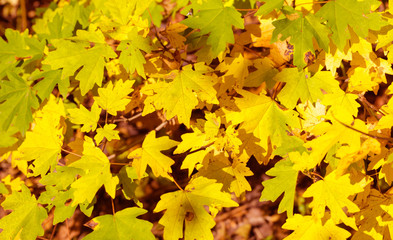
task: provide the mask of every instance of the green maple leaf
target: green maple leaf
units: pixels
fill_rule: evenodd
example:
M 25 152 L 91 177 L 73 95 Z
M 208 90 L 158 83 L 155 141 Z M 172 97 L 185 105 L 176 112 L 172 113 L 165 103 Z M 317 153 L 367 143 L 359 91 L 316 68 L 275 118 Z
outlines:
M 88 36 L 83 35 L 84 31 L 79 30 L 78 33 L 82 39 L 92 36 L 93 39 L 97 39 L 94 47 L 88 49 L 90 42 L 82 41 L 73 42 L 65 40 L 57 40 L 52 42 L 56 46 L 56 51 L 51 51 L 43 62 L 43 64 L 47 64 L 51 66 L 52 70 L 58 69 L 62 69 L 62 79 L 72 76 L 79 68 L 83 67 L 74 78 L 80 82 L 80 87 L 82 95 L 85 95 L 89 90 L 93 88 L 94 84 L 101 86 L 104 74 L 105 59 L 111 58 L 115 58 L 117 55 L 110 46 L 106 44 L 104 35 L 100 31 L 93 33 Z
M 131 240 L 129 239 L 138 240 L 154 240 L 155 238 L 151 231 L 153 224 L 145 220 L 141 220 L 136 217 L 147 212 L 147 210 L 135 207 L 130 207 L 117 212 L 113 215 L 105 215 L 97 217 L 92 220 L 99 224 L 94 227 L 94 231 L 82 239 L 85 240 L 104 240 L 108 239 L 119 240 Z
M 281 103 L 289 109 L 293 109 L 297 104 L 298 98 L 303 102 L 309 100 L 314 103 L 318 100 L 322 100 L 324 96 L 322 90 L 326 93 L 332 93 L 342 91 L 339 86 L 339 82 L 335 80 L 330 71 L 319 71 L 311 78 L 311 74 L 304 71 L 298 72 L 298 69 L 294 68 L 286 68 L 274 77 L 274 80 L 286 83 L 284 87 L 277 96 Z
M 191 6 L 194 9 L 195 15 L 186 19 L 182 23 L 194 29 L 200 29 L 199 35 L 210 34 L 207 42 L 212 48 L 213 55 L 216 56 L 221 52 L 225 50 L 227 43 L 234 43 L 234 35 L 232 29 L 232 25 L 238 28 L 243 29 L 244 27 L 244 23 L 240 13 L 231 7 L 224 7 L 222 0 L 210 0 L 199 3 L 195 0 Z
M 53 219 L 53 225 L 64 221 L 68 218 L 71 218 L 74 213 L 77 206 L 73 206 L 70 204 L 66 204 L 68 200 L 73 198 L 73 196 L 75 189 L 71 189 L 67 191 L 61 191 L 57 190 L 55 186 L 47 186 L 46 191 L 42 192 L 38 200 L 39 203 L 44 204 L 48 204 L 47 209 L 50 211 L 55 206 L 55 209 L 53 213 L 54 218 Z
M 369 30 L 378 30 L 387 23 L 383 21 L 380 14 L 375 12 L 370 13 L 371 5 L 376 2 L 372 0 L 361 1 L 355 0 L 337 0 L 335 1 L 330 1 L 321 8 L 316 14 L 317 17 L 321 17 L 327 20 L 327 26 L 332 30 L 332 39 L 339 49 L 343 50 L 348 39 L 350 39 L 350 32 L 347 26 L 350 26 L 359 37 L 363 38 L 367 37 Z
M 160 221 L 158 222 L 164 226 L 164 239 L 171 240 L 177 240 L 184 237 L 185 240 L 202 239 L 209 239 L 213 240 L 211 229 L 215 224 L 213 217 L 206 211 L 205 206 L 210 208 L 225 207 L 233 207 L 239 205 L 231 199 L 230 194 L 221 192 L 222 184 L 217 183 L 213 180 L 202 177 L 192 179 L 184 190 L 163 194 L 154 211 L 159 212 L 167 209 Z
M 118 80 L 114 86 L 111 81 L 103 88 L 99 88 L 98 91 L 99 96 L 94 98 L 98 105 L 108 112 L 110 114 L 116 116 L 118 111 L 124 111 L 126 106 L 131 100 L 127 98 L 128 94 L 134 91 L 132 87 L 135 81 L 131 80 L 127 80 L 123 82 L 122 80 Z
M 293 168 L 293 163 L 288 159 L 282 160 L 275 164 L 276 165 L 265 173 L 268 175 L 276 177 L 271 179 L 261 182 L 264 187 L 259 201 L 265 201 L 269 200 L 274 201 L 282 194 L 284 193 L 284 196 L 281 201 L 277 212 L 281 213 L 287 211 L 288 216 L 293 216 L 293 211 L 294 201 L 296 188 L 298 173 L 298 171 Z
M 83 124 L 81 131 L 86 132 L 93 131 L 97 128 L 97 123 L 99 120 L 102 109 L 100 108 L 96 102 L 92 105 L 90 112 L 89 110 L 88 110 L 82 105 L 81 104 L 79 108 L 68 109 L 69 115 L 70 113 L 70 121 L 75 124 Z
M 151 47 L 148 39 L 138 34 L 137 28 L 133 28 L 128 34 L 128 40 L 122 40 L 116 50 L 121 51 L 119 61 L 125 68 L 128 72 L 133 73 L 136 71 L 140 75 L 145 78 L 146 78 L 143 65 L 147 62 L 146 61 L 142 52 L 143 51 L 147 53 L 151 52 Z
M 67 96 L 68 90 L 68 88 L 70 84 L 69 79 L 62 79 L 61 76 L 61 70 L 55 70 L 41 71 L 43 72 L 36 70 L 38 71 L 34 72 L 31 76 L 31 79 L 34 80 L 41 79 L 38 83 L 34 85 L 33 89 L 37 91 L 37 94 L 40 98 L 42 100 L 49 98 L 49 97 L 56 85 L 57 85 L 60 92 L 64 97 Z
M 284 4 L 284 0 L 263 0 L 264 3 L 258 10 L 255 14 L 257 16 L 266 15 L 273 11 L 275 9 L 281 9 Z
M 178 144 L 178 142 L 170 139 L 166 136 L 158 138 L 155 137 L 156 134 L 155 131 L 151 131 L 146 137 L 143 142 L 142 147 L 135 150 L 131 152 L 128 156 L 128 158 L 134 158 L 133 167 L 136 169 L 139 179 L 143 176 L 146 170 L 147 165 L 150 166 L 155 176 L 161 176 L 166 177 L 171 179 L 168 173 L 172 173 L 171 166 L 174 162 L 172 159 L 164 155 L 161 151 L 170 149 Z
M 33 60 L 26 60 L 31 59 L 35 60 L 41 57 L 44 51 L 45 43 L 41 42 L 37 39 L 29 36 L 28 31 L 21 33 L 18 31 L 7 28 L 5 31 L 5 36 L 9 42 L 4 41 L 1 37 L 0 42 L 0 77 L 4 76 L 7 70 L 9 70 L 14 67 L 21 61 L 16 58 L 25 58 L 24 62 L 25 61 L 29 62 Z
M 91 138 L 85 136 L 85 141 L 83 145 L 83 157 L 67 166 L 71 167 L 78 168 L 84 171 L 80 178 L 71 184 L 71 188 L 75 188 L 74 197 L 72 202 L 72 206 L 82 203 L 86 201 L 90 203 L 93 199 L 96 193 L 103 184 L 107 193 L 113 198 L 115 197 L 116 186 L 118 182 L 118 178 L 112 176 L 110 169 L 110 164 L 109 160 L 102 150 L 95 146 Z
M 138 176 L 135 168 L 134 168 L 130 166 L 125 166 L 119 171 L 119 175 L 118 173 L 120 183 L 122 186 L 122 191 L 126 199 L 130 200 L 131 199 L 140 207 L 144 206 L 141 203 L 138 199 L 136 195 L 136 191 L 139 185 Z M 148 174 L 145 174 L 141 177 L 148 177 Z
M 189 65 L 185 66 L 182 71 L 178 72 L 174 80 L 168 83 L 162 82 L 145 87 L 142 92 L 149 95 L 145 101 L 145 105 L 153 105 L 155 109 L 164 109 L 167 119 L 170 119 L 177 115 L 179 122 L 184 123 L 188 128 L 190 125 L 191 112 L 198 104 L 199 100 L 207 103 L 218 104 L 218 101 L 216 97 L 216 91 L 214 87 L 215 79 L 209 76 L 203 75 L 207 70 L 203 63 L 198 63 L 193 66 Z M 154 91 L 157 94 L 152 94 L 148 91 Z
M 321 20 L 314 16 L 310 14 L 304 17 L 303 17 L 301 13 L 296 13 L 299 14 L 298 18 L 291 20 L 287 18 L 272 22 L 275 27 L 271 41 L 274 41 L 282 39 L 290 38 L 289 42 L 294 45 L 294 58 L 293 63 L 301 70 L 306 64 L 305 60 L 304 62 L 305 53 L 310 52 L 314 53 L 313 39 L 315 38 L 319 46 L 326 51 L 328 50 L 329 40 L 328 36 L 329 30 L 325 25 L 321 24 Z M 281 36 L 278 38 L 279 34 Z
M 34 195 L 31 195 L 30 190 L 24 185 L 22 185 L 22 192 L 14 192 L 9 196 L 6 199 L 1 205 L 5 209 L 13 210 L 13 212 L 6 216 L 0 219 L 0 229 L 2 229 L 0 236 L 1 239 L 14 239 L 19 234 L 20 239 L 29 240 L 35 240 L 37 236 L 43 236 L 44 230 L 41 225 L 42 223 L 48 216 L 46 211 L 43 207 L 39 206 L 37 201 Z
M 1 88 L 0 91 L 0 127 L 4 132 L 8 129 L 14 119 L 15 119 L 14 124 L 23 134 L 29 127 L 29 125 L 33 120 L 32 113 L 32 109 L 37 109 L 39 106 L 38 98 L 36 97 L 29 84 L 23 79 L 14 72 L 8 72 L 7 76 L 9 80 L 1 80 L 0 83 Z

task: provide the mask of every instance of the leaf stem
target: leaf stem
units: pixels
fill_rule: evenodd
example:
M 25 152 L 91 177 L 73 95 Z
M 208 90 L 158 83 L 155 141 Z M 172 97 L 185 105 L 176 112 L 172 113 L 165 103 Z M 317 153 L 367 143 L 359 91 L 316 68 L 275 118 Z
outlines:
M 184 191 L 184 190 L 176 181 L 173 177 L 172 175 L 172 177 L 173 181 L 178 188 L 182 191 Z
M 115 214 L 115 210 L 114 201 L 111 197 L 110 200 L 111 198 L 112 212 L 114 216 Z
M 82 157 L 82 156 L 78 154 L 67 150 L 63 148 L 61 148 L 61 150 L 69 154 L 76 155 L 74 156 Z
M 324 179 L 322 176 L 315 172 L 310 172 L 312 171 L 309 172 L 311 176 L 312 175 L 319 177 L 321 180 L 325 180 Z

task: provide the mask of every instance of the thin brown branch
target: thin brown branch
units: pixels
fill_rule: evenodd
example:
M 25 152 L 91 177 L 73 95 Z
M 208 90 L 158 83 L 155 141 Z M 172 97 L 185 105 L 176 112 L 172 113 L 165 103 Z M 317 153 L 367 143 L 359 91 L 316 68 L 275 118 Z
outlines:
M 120 122 L 124 121 L 124 122 L 128 121 L 129 122 L 134 120 L 142 116 L 142 112 L 140 113 L 139 113 L 129 118 L 124 118 L 124 117 L 122 118 L 113 120 L 113 123 Z

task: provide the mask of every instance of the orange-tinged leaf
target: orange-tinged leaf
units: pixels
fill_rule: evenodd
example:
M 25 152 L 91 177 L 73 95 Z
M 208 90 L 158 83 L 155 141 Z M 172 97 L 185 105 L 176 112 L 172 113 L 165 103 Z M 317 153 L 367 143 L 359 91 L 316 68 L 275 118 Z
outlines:
M 143 176 L 146 170 L 148 164 L 156 177 L 161 176 L 171 179 L 173 178 L 168 174 L 172 172 L 171 166 L 174 162 L 173 160 L 162 153 L 161 151 L 169 149 L 179 144 L 177 143 L 179 142 L 169 139 L 168 135 L 158 138 L 155 137 L 156 133 L 155 131 L 151 131 L 146 137 L 143 142 L 142 147 L 135 150 L 130 153 L 127 158 L 133 158 L 133 166 L 136 170 L 139 179 Z
M 231 199 L 228 193 L 221 192 L 222 184 L 217 183 L 213 180 L 202 177 L 199 177 L 194 179 L 188 184 L 184 190 L 163 194 L 154 211 L 159 212 L 167 209 L 160 221 L 158 222 L 164 226 L 164 238 L 168 240 L 177 240 L 184 237 L 185 240 L 204 239 L 208 240 L 209 239 L 214 240 L 210 229 L 216 224 L 212 216 L 206 211 L 205 206 L 209 207 L 211 210 L 217 208 L 238 206 L 238 204 Z

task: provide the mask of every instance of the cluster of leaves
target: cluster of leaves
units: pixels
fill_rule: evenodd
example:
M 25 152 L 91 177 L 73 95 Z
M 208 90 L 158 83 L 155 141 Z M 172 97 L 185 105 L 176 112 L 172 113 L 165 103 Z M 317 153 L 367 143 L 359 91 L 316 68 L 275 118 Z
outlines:
M 0 193 L 6 197 L 0 206 L 12 212 L 0 220 L 0 239 L 33 239 L 44 234 L 42 223 L 52 213 L 54 225 L 70 218 L 78 207 L 85 215 L 90 216 L 97 201 L 97 191 L 103 187 L 111 198 L 124 198 L 134 201 L 135 206 L 92 219 L 98 224 L 84 239 L 153 239 L 152 223 L 136 218 L 145 212 L 136 191 L 145 178 L 160 178 L 176 185 L 180 190 L 161 195 L 154 212 L 165 211 L 159 222 L 164 228 L 164 239 L 213 239 L 214 216 L 224 207 L 234 207 L 239 204 L 230 197 L 242 198 L 251 187 L 246 177 L 254 175 L 248 164 L 254 158 L 261 164 L 268 164 L 273 158 L 280 159 L 267 173 L 272 178 L 261 183 L 264 187 L 260 199 L 275 201 L 283 194 L 278 211 L 287 213 L 287 221 L 282 227 L 293 231 L 287 239 L 345 239 L 353 235 L 354 239 L 391 239 L 393 222 L 392 194 L 389 188 L 393 180 L 393 160 L 391 130 L 393 123 L 393 100 L 377 107 L 366 100 L 368 95 L 377 93 L 382 85 L 387 95 L 393 93 L 385 74 L 392 74 L 393 53 L 393 12 L 378 10 L 382 3 L 377 0 L 332 0 L 328 1 L 288 0 L 244 1 L 199 0 L 185 1 L 92 0 L 88 1 L 59 1 L 50 5 L 32 28 L 33 34 L 6 29 L 5 40 L 0 39 L 0 151 L 3 160 L 8 160 L 28 178 L 38 178 L 44 189 L 36 196 L 18 179 L 2 179 Z M 163 121 L 161 125 L 149 129 L 142 143 L 127 147 L 120 125 L 150 114 L 157 114 Z M 178 184 L 174 166 L 174 156 L 188 173 L 187 184 Z M 295 207 L 297 197 L 311 198 L 310 212 L 301 214 Z M 296 189 L 299 173 L 314 180 L 304 193 L 298 193 Z M 188 130 L 179 137 L 167 125 L 174 129 L 182 125 Z M 255 8 L 247 12 L 239 9 L 238 4 Z M 113 165 L 124 165 L 118 172 L 112 170 Z

